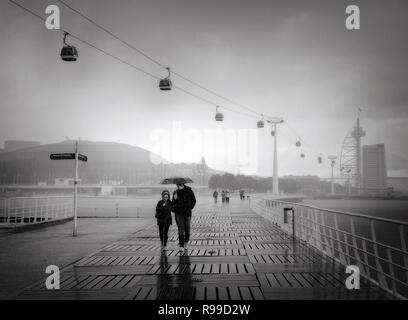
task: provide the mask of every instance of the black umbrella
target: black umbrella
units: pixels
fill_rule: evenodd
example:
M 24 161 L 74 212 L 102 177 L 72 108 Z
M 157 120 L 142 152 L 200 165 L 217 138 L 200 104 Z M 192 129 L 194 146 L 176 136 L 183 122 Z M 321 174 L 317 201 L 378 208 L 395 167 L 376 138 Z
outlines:
M 161 184 L 180 184 L 193 183 L 193 180 L 187 177 L 186 178 L 182 177 L 171 177 L 162 180 Z

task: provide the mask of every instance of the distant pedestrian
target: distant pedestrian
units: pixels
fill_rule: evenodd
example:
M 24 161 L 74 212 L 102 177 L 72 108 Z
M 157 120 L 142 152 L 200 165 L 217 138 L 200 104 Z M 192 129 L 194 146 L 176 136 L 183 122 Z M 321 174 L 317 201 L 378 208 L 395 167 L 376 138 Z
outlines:
M 230 193 L 227 189 L 225 192 L 225 201 L 228 205 L 229 203 L 230 197 Z
M 225 203 L 225 190 L 222 190 L 221 195 L 222 199 L 222 203 Z
M 190 239 L 191 218 L 192 214 L 192 210 L 196 203 L 196 199 L 193 190 L 189 187 L 184 184 L 177 184 L 177 190 L 174 191 L 173 195 L 172 204 L 172 208 L 175 214 L 176 223 L 178 228 L 179 246 L 179 251 L 183 252 L 187 249 L 187 245 Z
M 159 228 L 159 234 L 161 242 L 161 247 L 162 251 L 168 250 L 167 249 L 168 232 L 172 222 L 171 207 L 172 207 L 170 199 L 170 194 L 168 190 L 164 190 L 162 193 L 162 199 L 157 203 L 156 210 L 156 214 L 155 216 L 157 220 L 157 224 Z
M 218 194 L 217 190 L 214 190 L 213 196 L 214 200 L 215 205 L 216 204 L 218 199 Z

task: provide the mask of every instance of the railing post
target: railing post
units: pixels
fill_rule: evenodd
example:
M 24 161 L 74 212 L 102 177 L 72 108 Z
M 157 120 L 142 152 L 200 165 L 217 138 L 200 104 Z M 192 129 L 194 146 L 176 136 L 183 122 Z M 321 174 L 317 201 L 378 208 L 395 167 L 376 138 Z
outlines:
M 335 258 L 334 249 L 333 252 L 329 242 L 329 237 L 327 234 L 326 225 L 324 217 L 324 216 L 319 210 L 319 215 L 317 216 L 320 216 L 321 224 L 323 229 L 322 236 L 322 243 L 324 243 L 326 247 L 326 250 L 324 250 L 330 257 Z M 318 226 L 319 228 L 320 230 L 320 226 Z M 324 231 L 324 235 L 323 233 Z
M 343 251 L 343 246 L 341 242 L 340 235 L 339 227 L 338 224 L 337 215 L 338 214 L 334 213 L 334 225 L 336 236 L 337 246 L 339 253 L 339 259 L 342 264 L 347 264 Z M 346 241 L 345 241 L 346 243 L 348 242 Z M 346 246 L 347 248 L 347 243 Z
M 389 264 L 389 268 L 390 272 L 391 280 L 393 294 L 396 296 L 397 295 L 397 291 L 395 279 L 394 267 L 393 262 L 391 249 L 388 246 L 387 251 L 387 256 Z
M 306 209 L 305 217 L 306 233 L 306 242 L 309 243 L 310 239 L 309 234 L 310 236 L 310 229 L 309 231 L 310 226 L 310 222 L 309 211 L 307 207 Z M 302 210 L 303 212 L 303 209 Z
M 48 221 L 49 213 L 49 197 L 47 197 L 46 200 L 46 205 L 45 212 L 46 210 L 45 215 L 45 221 Z
M 364 238 L 362 241 L 362 246 L 364 254 L 364 261 L 367 267 L 367 275 L 371 280 L 371 267 L 370 262 L 368 258 L 367 248 L 366 241 Z
M 317 235 L 316 225 L 316 221 L 315 210 L 311 208 L 309 208 L 310 217 L 311 221 L 310 220 L 311 227 L 310 232 L 311 230 L 311 235 L 313 240 L 314 246 L 318 249 L 319 249 Z
M 11 200 L 9 197 L 7 200 L 6 198 L 6 203 L 7 203 L 6 205 L 7 211 L 6 215 L 7 213 L 7 222 L 8 224 L 11 223 L 10 220 L 10 200 Z
M 404 232 L 404 226 L 400 224 L 399 228 L 401 244 L 401 248 L 404 253 L 403 254 L 404 268 L 408 269 L 408 260 L 407 246 L 405 237 Z M 406 272 L 405 273 L 406 277 L 406 281 L 408 284 L 408 271 L 407 269 Z
M 21 219 L 20 223 L 22 224 L 24 223 L 25 211 L 25 199 L 23 199 L 22 202 L 22 208 Z
M 35 209 L 34 218 L 34 222 L 37 222 L 38 216 L 38 199 L 35 199 Z
M 365 275 L 368 275 L 366 271 L 365 271 L 367 266 L 364 265 L 361 259 L 358 248 L 356 237 L 356 233 L 355 229 L 354 220 L 352 216 L 350 219 L 350 225 L 352 237 L 353 247 L 354 256 L 357 261 L 357 265 L 359 266 L 360 270 L 362 265 L 364 267 L 362 268 Z
M 387 289 L 389 289 L 388 284 L 384 275 L 381 264 L 379 260 L 379 253 L 377 244 L 375 228 L 374 221 L 372 220 L 371 219 L 370 224 L 371 231 L 373 242 L 373 246 L 375 258 L 377 275 L 379 284 Z
M 302 239 L 307 242 L 307 220 L 304 210 L 305 212 L 304 207 L 299 206 L 301 207 L 300 208 L 301 214 L 300 213 L 301 221 L 301 225 L 303 228 L 303 232 L 300 237 Z
M 0 211 L 1 216 L 0 217 L 1 220 L 4 224 L 6 221 L 6 210 L 5 212 L 6 207 L 5 202 L 6 202 L 6 198 L 2 199 L 3 198 L 0 198 L 0 202 L 1 206 Z
M 45 206 L 43 202 L 41 201 L 40 200 L 39 210 L 40 220 L 42 223 L 45 219 L 45 214 L 44 210 Z

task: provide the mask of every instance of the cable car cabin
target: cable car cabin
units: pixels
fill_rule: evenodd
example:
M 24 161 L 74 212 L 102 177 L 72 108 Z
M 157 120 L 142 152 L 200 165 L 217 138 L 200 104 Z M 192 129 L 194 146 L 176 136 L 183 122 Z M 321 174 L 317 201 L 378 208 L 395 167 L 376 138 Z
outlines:
M 67 45 L 62 48 L 61 53 L 60 55 L 63 61 L 70 61 L 68 62 L 76 61 L 78 58 L 78 52 L 76 48 L 77 47 Z
M 264 121 L 261 120 L 257 122 L 257 127 L 260 128 L 264 128 Z
M 301 155 L 301 158 L 305 158 L 305 154 L 303 152 Z
M 159 85 L 160 90 L 167 91 L 172 89 L 172 83 L 170 79 L 169 78 L 165 78 L 160 80 Z
M 321 164 L 322 164 L 322 157 L 318 157 L 318 163 Z
M 274 137 L 275 135 L 275 131 L 273 129 L 271 132 L 271 136 Z
M 222 113 L 218 112 L 217 111 L 215 118 L 216 121 L 223 121 L 224 119 L 224 117 Z
M 296 142 L 296 147 L 300 147 L 301 146 L 301 142 L 299 141 Z

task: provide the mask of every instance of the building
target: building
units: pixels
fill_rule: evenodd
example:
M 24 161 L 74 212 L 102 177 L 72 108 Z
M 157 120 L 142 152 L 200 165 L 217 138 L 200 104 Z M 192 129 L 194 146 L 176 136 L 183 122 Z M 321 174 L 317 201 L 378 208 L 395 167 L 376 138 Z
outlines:
M 363 176 L 363 188 L 365 193 L 368 194 L 383 193 L 387 188 L 387 172 L 386 167 L 385 144 L 376 144 L 374 145 L 364 145 L 362 149 Z
M 5 146 L 4 151 L 5 152 L 10 152 L 27 148 L 36 147 L 36 146 L 40 146 L 40 142 L 36 141 L 23 141 L 13 140 L 12 140 L 5 141 L 4 146 Z
M 392 188 L 396 193 L 400 193 L 404 195 L 408 195 L 408 177 L 388 177 L 387 180 L 388 187 Z
M 298 176 L 289 175 L 282 178 L 295 181 L 296 185 L 296 192 L 306 195 L 313 196 L 318 195 L 324 193 L 319 177 L 311 175 L 299 176 Z

